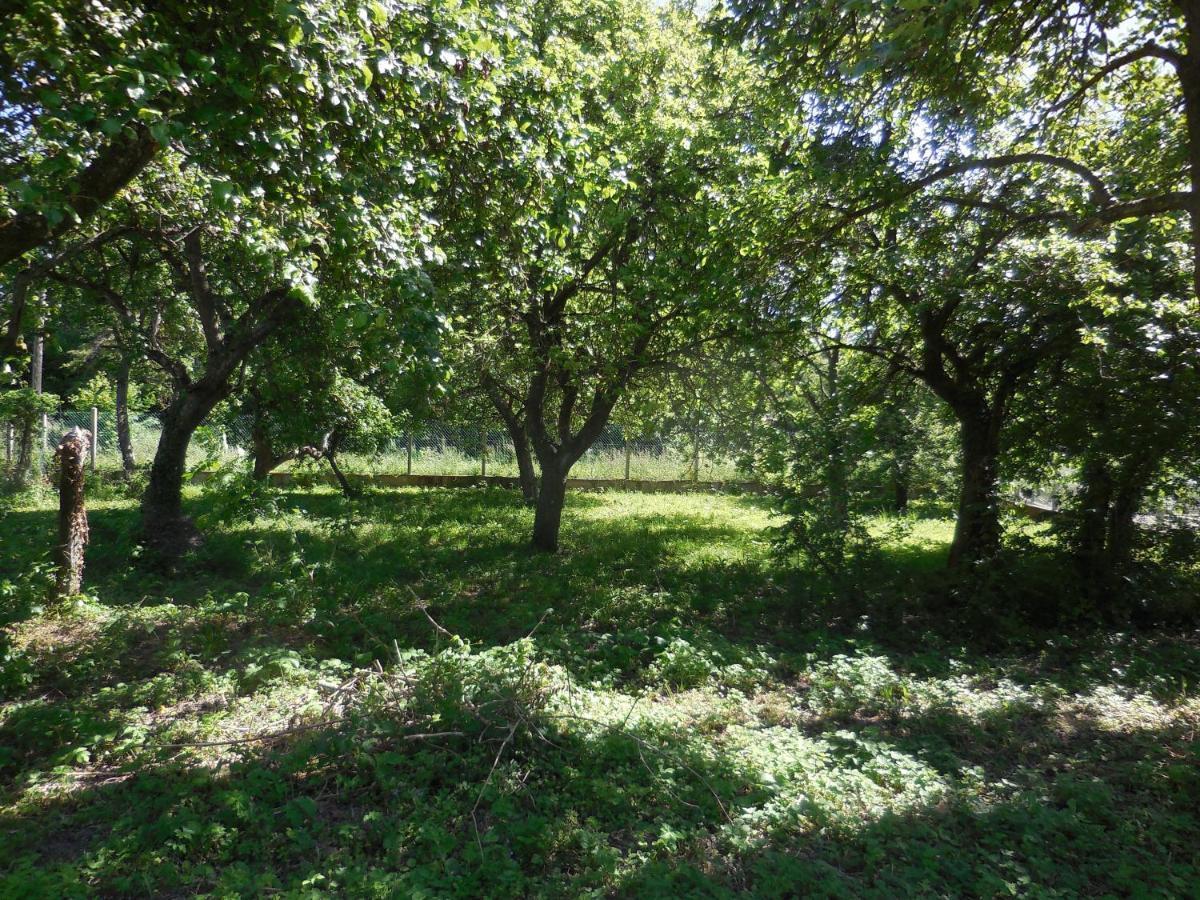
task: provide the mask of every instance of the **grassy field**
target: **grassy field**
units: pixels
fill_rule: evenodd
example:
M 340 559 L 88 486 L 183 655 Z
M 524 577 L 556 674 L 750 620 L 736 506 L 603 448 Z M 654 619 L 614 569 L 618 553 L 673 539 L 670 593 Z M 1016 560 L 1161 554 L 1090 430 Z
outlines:
M 532 514 L 507 491 L 375 491 L 351 507 L 330 491 L 279 493 L 251 513 L 214 495 L 190 498 L 211 538 L 198 557 L 169 577 L 129 565 L 136 502 L 114 495 L 92 502 L 87 598 L 68 608 L 43 608 L 53 513 L 45 503 L 0 512 L 0 598 L 9 641 L 0 674 L 0 889 L 3 897 L 136 896 L 732 896 L 1196 896 L 1200 877 L 1200 645 L 1193 634 L 999 631 L 930 604 L 950 527 L 944 520 L 877 521 L 887 568 L 851 604 L 834 599 L 818 577 L 770 552 L 771 514 L 752 497 L 584 494 L 569 497 L 560 557 L 533 557 L 524 546 Z

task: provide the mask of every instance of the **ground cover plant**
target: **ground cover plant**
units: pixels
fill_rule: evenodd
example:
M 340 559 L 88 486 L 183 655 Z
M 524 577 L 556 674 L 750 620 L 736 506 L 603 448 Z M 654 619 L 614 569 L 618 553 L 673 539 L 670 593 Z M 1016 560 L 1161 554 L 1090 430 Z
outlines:
M 780 519 L 758 497 L 586 494 L 572 496 L 561 557 L 530 555 L 520 536 L 531 513 L 511 491 L 374 491 L 352 505 L 330 490 L 270 492 L 232 521 L 215 491 L 196 499 L 199 514 L 225 517 L 199 555 L 171 575 L 128 567 L 137 504 L 115 490 L 92 502 L 93 553 L 87 593 L 61 606 L 44 603 L 45 553 L 52 514 L 43 500 L 6 509 L 1 567 L 7 621 L 0 737 L 3 796 L 0 894 L 25 897 L 109 894 L 530 896 L 931 895 L 1186 895 L 1197 884 L 1200 641 L 1185 632 L 1015 626 L 983 633 L 952 624 L 929 601 L 953 527 L 943 518 L 873 519 L 889 580 L 863 584 L 871 599 L 847 609 L 807 567 L 780 562 L 768 528 Z

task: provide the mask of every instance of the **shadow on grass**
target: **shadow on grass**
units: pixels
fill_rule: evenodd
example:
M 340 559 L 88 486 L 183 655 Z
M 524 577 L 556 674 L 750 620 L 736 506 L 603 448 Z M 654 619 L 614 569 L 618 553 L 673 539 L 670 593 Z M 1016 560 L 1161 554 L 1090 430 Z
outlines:
M 868 787 L 904 776 L 896 761 L 925 762 L 929 751 L 888 732 L 865 735 L 877 747 L 868 752 L 843 725 L 813 735 L 826 748 L 795 785 L 769 778 L 750 758 L 690 729 L 634 721 L 620 728 L 576 726 L 551 713 L 541 714 L 505 748 L 503 726 L 437 741 L 407 741 L 398 722 L 376 714 L 302 736 L 275 751 L 247 744 L 237 761 L 219 770 L 167 762 L 145 772 L 80 785 L 69 795 L 0 816 L 0 883 L 7 895 L 48 896 L 186 893 L 251 894 L 306 887 L 340 895 L 573 896 L 589 891 L 626 896 L 985 896 L 1017 890 L 1070 895 L 1184 893 L 1196 884 L 1196 749 L 1183 728 L 1111 731 L 1086 718 L 1066 732 L 1007 711 L 994 726 L 1020 725 L 1021 741 L 991 759 L 985 780 L 968 772 L 982 750 L 956 744 L 943 751 L 957 758 L 927 797 L 916 793 L 884 811 L 853 800 Z

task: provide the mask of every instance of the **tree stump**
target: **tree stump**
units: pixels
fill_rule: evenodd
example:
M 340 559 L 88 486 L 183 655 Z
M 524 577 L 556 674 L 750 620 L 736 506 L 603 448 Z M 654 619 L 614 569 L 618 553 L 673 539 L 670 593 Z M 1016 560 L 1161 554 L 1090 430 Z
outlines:
M 55 593 L 57 600 L 80 593 L 84 564 L 84 553 L 88 540 L 89 532 L 85 507 L 84 472 L 91 436 L 86 429 L 73 428 L 63 436 L 55 452 L 59 473 L 59 492 L 60 496 L 57 545 L 55 555 L 57 570 Z

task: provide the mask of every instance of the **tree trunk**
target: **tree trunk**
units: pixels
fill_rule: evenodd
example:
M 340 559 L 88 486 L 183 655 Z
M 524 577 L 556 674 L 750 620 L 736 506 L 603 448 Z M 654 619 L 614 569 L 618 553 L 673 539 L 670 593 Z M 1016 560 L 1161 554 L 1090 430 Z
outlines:
M 849 494 L 844 447 L 840 435 L 836 433 L 840 423 L 832 425 L 833 429 L 827 450 L 826 471 L 826 487 L 828 492 L 830 523 L 841 534 L 845 534 L 849 527 Z
M 899 466 L 894 466 L 892 479 L 893 495 L 893 510 L 896 515 L 905 515 L 908 510 L 910 491 L 907 473 Z
M 115 414 L 118 445 L 125 474 L 129 475 L 133 473 L 136 463 L 132 446 L 128 405 L 128 395 L 131 363 L 127 360 L 122 358 L 117 374 L 115 398 Z
M 32 478 L 35 424 L 31 418 L 26 418 L 19 423 L 20 429 L 17 444 L 17 456 L 14 477 L 18 484 L 28 484 Z
M 1113 482 L 1108 466 L 1102 459 L 1091 457 L 1085 461 L 1081 471 L 1082 489 L 1079 496 L 1075 544 L 1077 560 L 1086 581 L 1093 585 L 1106 580 L 1106 575 L 1109 570 L 1107 548 L 1107 532 L 1113 496 Z
M 275 457 L 269 442 L 263 430 L 256 425 L 252 429 L 251 438 L 252 442 L 253 462 L 252 477 L 260 481 L 266 480 L 276 466 Z
M 190 391 L 176 398 L 163 415 L 161 432 L 142 503 L 142 530 L 145 543 L 169 557 L 176 557 L 202 544 L 202 537 L 191 521 L 182 513 L 182 485 L 188 449 L 195 430 L 221 398 L 220 393 L 205 397 Z
M 515 455 L 517 460 L 519 485 L 524 501 L 531 506 L 536 503 L 538 496 L 538 485 L 537 476 L 534 466 L 532 452 L 528 435 L 521 429 L 514 433 L 510 430 L 510 435 L 513 441 Z
M 557 461 L 549 465 L 543 460 L 542 471 L 536 504 L 532 543 L 536 550 L 551 553 L 557 552 L 562 512 L 565 501 L 566 485 L 566 473 L 570 466 L 563 466 Z
M 251 439 L 253 459 L 252 476 L 257 480 L 262 481 L 267 479 L 272 471 L 284 462 L 297 456 L 296 452 L 281 454 L 276 454 L 271 443 L 267 430 L 261 419 L 260 415 L 256 413 L 251 426 Z
M 336 451 L 331 447 L 324 453 L 325 457 L 338 484 L 344 495 L 347 499 L 355 499 L 359 494 L 349 481 L 336 461 Z
M 30 483 L 33 477 L 35 445 L 35 435 L 38 424 L 36 416 L 29 416 L 22 424 L 19 445 L 16 473 L 16 481 L 23 485 Z M 42 394 L 42 386 L 44 351 L 44 336 L 39 333 L 34 336 L 30 364 L 30 386 L 35 394 Z
M 58 525 L 58 541 L 55 551 L 56 573 L 55 599 L 63 599 L 78 594 L 81 590 L 84 565 L 84 552 L 88 542 L 89 533 L 85 505 L 85 462 L 91 437 L 86 430 L 75 428 L 65 434 L 57 448 L 55 455 L 59 465 L 60 479 L 60 495 Z
M 1126 569 L 1131 563 L 1137 535 L 1136 518 L 1144 490 L 1144 481 L 1135 473 L 1123 473 L 1115 490 L 1109 514 L 1107 541 L 1107 561 L 1112 573 L 1118 573 Z
M 1200 50 L 1200 3 L 1191 0 L 1181 4 L 1185 17 L 1184 41 L 1187 52 L 1178 68 L 1184 103 L 1184 108 L 1187 131 L 1187 152 L 1190 174 L 1190 185 L 1193 202 L 1188 212 L 1192 255 L 1194 296 L 1200 299 L 1200 209 L 1196 206 L 1200 195 L 1200 62 L 1196 59 Z
M 949 558 L 950 569 L 963 570 L 995 557 L 1000 548 L 1000 536 L 998 484 L 999 430 L 993 416 L 982 410 L 973 410 L 959 416 L 961 446 L 961 483 L 956 525 Z

